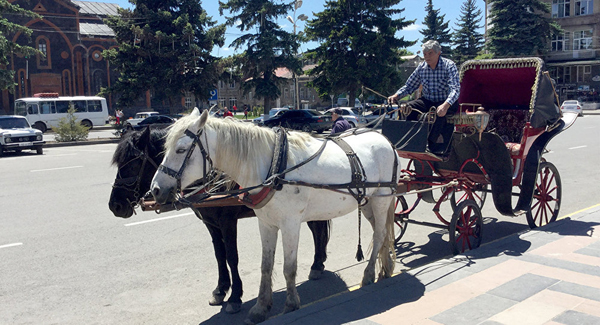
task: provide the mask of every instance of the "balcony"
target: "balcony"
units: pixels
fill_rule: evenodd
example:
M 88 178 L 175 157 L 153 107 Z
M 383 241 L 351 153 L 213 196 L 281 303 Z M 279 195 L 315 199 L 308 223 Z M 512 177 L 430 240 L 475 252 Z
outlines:
M 552 52 L 548 52 L 543 59 L 547 62 L 565 61 L 580 60 L 593 60 L 597 59 L 600 60 L 600 49 L 589 49 L 585 50 L 560 51 Z

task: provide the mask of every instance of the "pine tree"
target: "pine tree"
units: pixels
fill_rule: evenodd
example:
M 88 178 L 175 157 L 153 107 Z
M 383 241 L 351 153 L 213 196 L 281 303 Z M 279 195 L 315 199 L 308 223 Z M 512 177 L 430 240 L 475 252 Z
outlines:
M 454 46 L 453 51 L 453 59 L 459 64 L 467 60 L 475 58 L 484 46 L 484 38 L 482 34 L 477 31 L 482 27 L 480 24 L 482 17 L 482 11 L 476 7 L 476 0 L 466 0 L 461 7 L 461 14 L 452 38 L 452 42 Z
M 58 126 L 52 129 L 56 133 L 55 140 L 58 142 L 81 141 L 87 140 L 89 133 L 89 128 L 81 124 L 78 120 L 75 115 L 75 110 L 73 106 L 69 105 L 66 117 L 61 118 L 58 122 Z
M 215 45 L 223 46 L 225 26 L 216 24 L 201 6 L 199 1 L 192 0 L 134 0 L 135 9 L 119 9 L 120 16 L 107 19 L 106 23 L 113 29 L 119 47 L 103 52 L 112 67 L 122 75 L 107 89 L 102 90 L 102 94 L 110 93 L 119 95 L 117 105 L 126 107 L 140 98 L 150 89 L 155 99 L 168 101 L 171 106 L 178 102 L 187 90 L 200 99 L 208 99 L 218 80 L 218 59 L 210 54 Z
M 219 2 L 221 16 L 226 9 L 233 15 L 226 17 L 226 25 L 235 26 L 245 33 L 233 41 L 231 45 L 238 49 L 243 48 L 245 49 L 241 64 L 243 74 L 246 81 L 241 85 L 245 93 L 254 89 L 255 97 L 264 99 L 264 109 L 266 115 L 271 107 L 271 101 L 277 99 L 280 95 L 279 85 L 283 83 L 285 79 L 278 77 L 274 73 L 276 69 L 284 67 L 297 73 L 301 72 L 301 62 L 296 56 L 299 45 L 297 36 L 283 30 L 276 21 L 280 17 L 284 17 L 293 9 L 294 3 L 277 4 L 272 0 L 229 0 L 225 2 Z
M 450 47 L 451 39 L 451 33 L 448 20 L 445 23 L 445 15 L 440 15 L 440 9 L 434 9 L 432 2 L 432 0 L 428 0 L 428 4 L 425 8 L 427 14 L 422 22 L 426 27 L 419 31 L 423 36 L 423 43 L 430 40 L 438 41 L 442 48 L 442 53 L 447 54 L 444 56 L 451 56 L 452 52 Z
M 316 18 L 308 22 L 306 32 L 308 38 L 321 44 L 316 48 L 308 51 L 307 56 L 315 61 L 318 65 L 308 73 L 314 78 L 311 84 L 322 98 L 348 92 L 348 103 L 354 103 L 356 96 L 363 85 L 382 93 L 391 93 L 397 89 L 401 77 L 395 66 L 401 63 L 401 49 L 411 46 L 414 42 L 395 37 L 396 32 L 414 23 L 403 18 L 395 19 L 391 17 L 402 13 L 405 9 L 391 9 L 402 1 L 400 0 L 366 1 L 344 0 L 326 2 L 324 11 L 315 14 Z
M 519 56 L 540 55 L 547 49 L 550 37 L 554 33 L 559 33 L 561 30 L 560 26 L 549 18 L 542 16 L 550 12 L 550 5 L 542 0 L 490 0 L 491 10 L 490 16 L 492 25 L 488 32 L 488 49 L 498 57 Z
M 27 56 L 34 56 L 42 53 L 29 46 L 21 45 L 15 43 L 9 40 L 11 36 L 19 32 L 29 38 L 34 31 L 17 23 L 12 23 L 5 19 L 0 19 L 0 90 L 10 89 L 16 85 L 14 78 L 15 71 L 7 68 L 10 64 L 10 56 L 17 54 Z M 39 15 L 31 11 L 23 9 L 19 5 L 10 3 L 6 0 L 0 0 L 0 17 L 6 17 L 9 15 L 36 18 L 41 19 Z

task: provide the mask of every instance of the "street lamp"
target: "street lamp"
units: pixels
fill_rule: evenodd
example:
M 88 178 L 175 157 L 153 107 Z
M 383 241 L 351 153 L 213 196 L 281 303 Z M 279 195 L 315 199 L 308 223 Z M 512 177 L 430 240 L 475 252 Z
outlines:
M 307 20 L 308 18 L 307 16 L 303 14 L 299 15 L 296 20 L 296 10 L 300 8 L 302 5 L 302 0 L 296 0 L 295 3 L 294 12 L 293 17 L 288 15 L 287 20 L 291 22 L 293 25 L 293 32 L 295 36 L 296 34 L 297 20 L 303 21 Z M 296 109 L 300 109 L 299 89 L 298 80 L 297 76 L 294 71 L 293 76 L 295 84 L 295 98 L 296 104 L 295 102 Z

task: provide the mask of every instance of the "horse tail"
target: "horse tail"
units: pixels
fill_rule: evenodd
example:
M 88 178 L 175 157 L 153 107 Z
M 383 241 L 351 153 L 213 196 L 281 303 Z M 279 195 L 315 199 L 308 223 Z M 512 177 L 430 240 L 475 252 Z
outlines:
M 387 212 L 386 225 L 386 235 L 383 241 L 383 245 L 382 245 L 378 254 L 378 258 L 380 266 L 380 274 L 383 274 L 383 277 L 391 277 L 394 271 L 396 258 L 396 252 L 394 244 L 395 240 L 394 235 L 394 223 L 395 213 L 394 215 L 395 207 L 394 200 L 391 200 L 390 205 Z

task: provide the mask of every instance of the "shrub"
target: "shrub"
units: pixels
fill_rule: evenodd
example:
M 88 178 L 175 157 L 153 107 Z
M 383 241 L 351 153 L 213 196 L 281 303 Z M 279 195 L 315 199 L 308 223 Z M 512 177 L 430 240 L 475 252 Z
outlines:
M 55 139 L 58 142 L 78 141 L 82 141 L 87 140 L 89 132 L 89 128 L 85 127 L 78 121 L 74 114 L 75 110 L 70 104 L 66 117 L 60 119 L 56 128 L 53 128 L 53 130 L 56 134 Z

